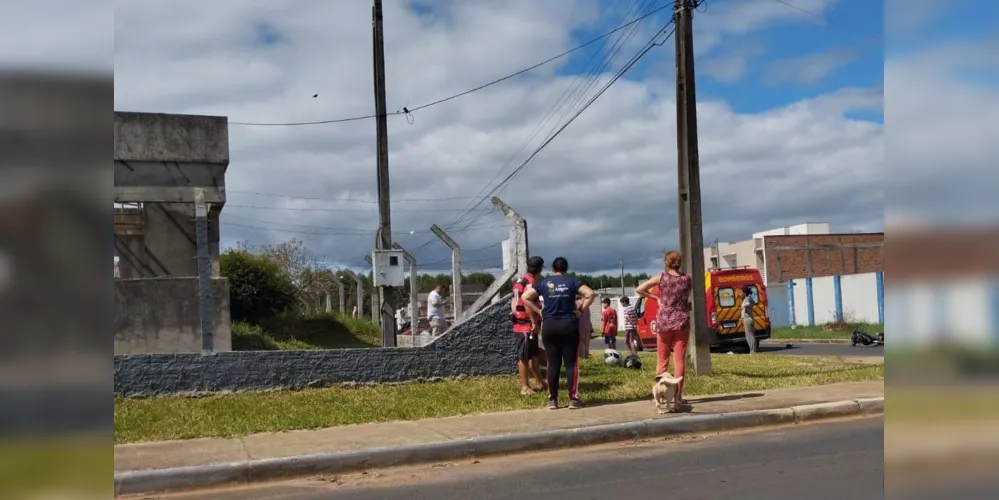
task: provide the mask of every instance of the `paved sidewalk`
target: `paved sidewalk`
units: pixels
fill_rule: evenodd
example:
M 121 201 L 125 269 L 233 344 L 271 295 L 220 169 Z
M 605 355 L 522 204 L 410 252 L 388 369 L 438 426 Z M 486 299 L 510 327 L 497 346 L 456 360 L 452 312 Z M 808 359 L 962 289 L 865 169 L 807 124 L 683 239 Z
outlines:
M 456 440 L 472 437 L 570 428 L 691 415 L 687 413 L 658 416 L 650 400 L 630 403 L 589 407 L 579 411 L 559 410 L 531 410 L 414 421 L 354 425 L 315 430 L 260 434 L 240 438 L 220 439 L 216 438 L 118 445 L 114 446 L 114 472 L 159 469 L 286 457 Z M 819 387 L 803 387 L 762 392 L 689 398 L 696 414 L 713 414 L 739 411 L 772 409 L 852 399 L 884 397 L 884 381 L 833 384 Z

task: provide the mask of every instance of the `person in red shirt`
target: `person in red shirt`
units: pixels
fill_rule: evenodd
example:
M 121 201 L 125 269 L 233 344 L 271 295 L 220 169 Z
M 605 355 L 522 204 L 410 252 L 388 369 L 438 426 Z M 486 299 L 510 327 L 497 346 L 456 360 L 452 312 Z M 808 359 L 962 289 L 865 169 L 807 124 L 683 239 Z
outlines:
M 618 329 L 618 324 L 617 313 L 615 309 L 611 307 L 611 302 L 609 298 L 604 298 L 601 302 L 603 306 L 602 316 L 603 328 L 603 333 L 604 343 L 608 348 L 616 350 L 616 337 Z
M 522 395 L 529 395 L 535 393 L 529 382 L 532 374 L 537 383 L 538 390 L 547 391 L 547 385 L 540 369 L 540 351 L 539 338 L 540 328 L 534 328 L 534 324 L 540 324 L 540 320 L 525 306 L 522 298 L 523 292 L 539 280 L 544 266 L 543 258 L 535 256 L 530 258 L 527 262 L 527 272 L 514 283 L 511 303 L 513 330 L 518 356 L 518 372 Z

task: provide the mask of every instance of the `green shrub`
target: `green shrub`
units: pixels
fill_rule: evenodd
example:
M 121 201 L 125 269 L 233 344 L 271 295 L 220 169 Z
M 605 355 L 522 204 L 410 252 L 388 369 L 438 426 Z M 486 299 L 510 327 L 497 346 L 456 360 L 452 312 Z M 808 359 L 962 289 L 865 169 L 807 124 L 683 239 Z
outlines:
M 292 309 L 296 304 L 296 289 L 290 277 L 280 266 L 265 256 L 253 254 L 244 250 L 231 249 L 224 252 L 220 257 L 221 275 L 229 279 L 231 319 L 235 322 L 245 322 L 256 324 L 282 314 Z
M 232 349 L 235 351 L 251 351 L 278 350 L 279 348 L 275 341 L 258 326 L 243 322 L 234 322 L 231 327 L 232 339 Z

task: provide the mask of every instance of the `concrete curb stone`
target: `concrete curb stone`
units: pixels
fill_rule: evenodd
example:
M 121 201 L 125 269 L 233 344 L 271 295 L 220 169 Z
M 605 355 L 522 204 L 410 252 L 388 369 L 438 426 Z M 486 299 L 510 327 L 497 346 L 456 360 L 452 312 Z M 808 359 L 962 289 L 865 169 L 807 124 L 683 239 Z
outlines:
M 829 419 L 884 414 L 884 397 L 878 397 L 798 406 L 787 408 L 647 419 L 639 421 L 515 434 L 485 436 L 449 441 L 341 452 L 327 453 L 230 463 L 165 469 L 118 472 L 114 474 L 115 495 L 148 494 L 328 473 L 343 473 L 402 465 L 437 462 L 467 458 L 584 446 L 603 443 L 760 427 L 790 425 Z

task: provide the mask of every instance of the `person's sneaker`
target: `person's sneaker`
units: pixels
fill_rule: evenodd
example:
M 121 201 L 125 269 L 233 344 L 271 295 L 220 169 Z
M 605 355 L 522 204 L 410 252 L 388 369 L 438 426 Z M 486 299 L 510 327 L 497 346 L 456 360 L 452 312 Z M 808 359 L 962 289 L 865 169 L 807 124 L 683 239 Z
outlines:
M 551 399 L 549 399 L 548 405 L 548 409 L 550 410 L 554 410 L 558 409 L 558 405 L 557 400 Z
M 574 400 L 570 400 L 568 407 L 570 409 L 580 409 L 584 406 L 583 405 L 580 400 L 576 399 L 572 399 Z

